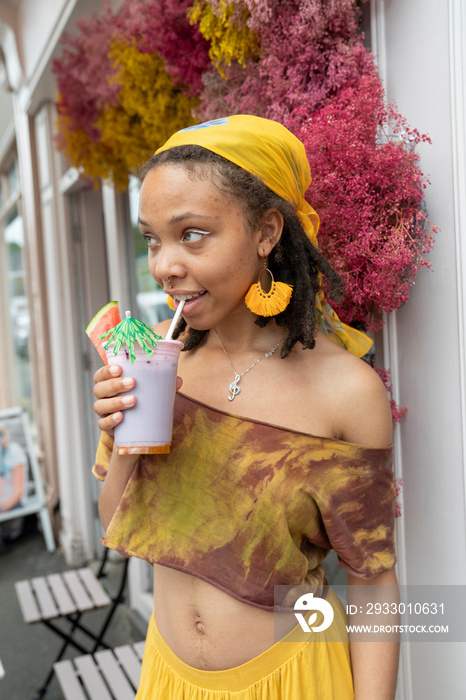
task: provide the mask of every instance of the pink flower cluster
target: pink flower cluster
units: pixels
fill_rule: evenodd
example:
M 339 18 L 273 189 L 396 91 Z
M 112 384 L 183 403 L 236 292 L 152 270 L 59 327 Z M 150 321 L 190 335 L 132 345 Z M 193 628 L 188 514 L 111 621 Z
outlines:
M 108 51 L 110 42 L 116 31 L 116 17 L 107 4 L 100 14 L 95 14 L 88 19 L 82 19 L 76 23 L 78 31 L 75 36 L 67 33 L 61 37 L 62 49 L 60 58 L 54 60 L 53 67 L 59 94 L 58 111 L 70 117 L 69 129 L 82 131 L 95 143 L 100 139 L 100 131 L 94 126 L 102 108 L 108 104 L 115 104 L 119 88 L 111 79 L 114 73 Z M 61 147 L 60 138 L 57 145 Z
M 391 375 L 390 370 L 382 368 L 378 366 L 374 366 L 374 369 L 382 380 L 388 395 L 392 414 L 393 426 L 395 430 L 396 425 L 400 423 L 402 418 L 406 415 L 408 408 L 399 406 L 393 398 L 393 390 L 391 382 Z
M 60 58 L 54 61 L 53 67 L 59 94 L 58 111 L 70 118 L 69 128 L 83 131 L 95 144 L 100 138 L 100 131 L 95 125 L 102 109 L 110 104 L 117 104 L 120 85 L 113 78 L 116 72 L 109 55 L 110 44 L 117 39 L 136 44 L 139 51 L 151 53 L 156 52 L 165 60 L 165 68 L 177 86 L 189 96 L 198 95 L 203 89 L 202 75 L 209 68 L 208 44 L 195 26 L 191 26 L 187 17 L 187 8 L 192 4 L 191 0 L 126 0 L 117 15 L 112 11 L 109 2 L 105 2 L 102 12 L 77 22 L 77 34 L 64 34 L 61 41 L 62 47 Z M 63 146 L 59 136 L 57 140 L 59 148 Z
M 260 56 L 248 62 L 245 68 L 235 64 L 225 69 L 227 80 L 221 80 L 217 76 L 209 74 L 204 91 L 201 95 L 200 118 L 222 116 L 225 112 L 255 114 L 283 122 L 295 108 L 301 107 L 310 114 L 325 104 L 328 98 L 354 82 L 359 76 L 372 69 L 372 57 L 364 48 L 359 30 L 359 15 L 354 0 L 285 0 L 279 3 L 268 0 L 243 0 L 250 13 L 247 25 L 259 38 Z
M 313 181 L 306 196 L 320 215 L 319 245 L 344 281 L 346 293 L 343 302 L 334 305 L 341 318 L 360 327 L 376 330 L 383 326 L 381 312 L 393 312 L 408 300 L 409 290 L 421 265 L 430 266 L 423 256 L 432 248 L 435 228 L 430 226 L 422 207 L 426 181 L 419 167 L 419 157 L 413 149 L 418 142 L 429 141 L 428 137 L 408 128 L 394 107 L 386 105 L 380 80 L 374 70 L 329 100 L 326 105 L 310 116 L 302 109 L 296 110 L 287 124 L 304 144 L 310 161 Z
M 402 507 L 399 499 L 401 495 L 403 481 L 404 480 L 400 477 L 394 479 L 395 495 L 396 499 L 395 506 L 395 517 L 400 517 L 402 514 Z
M 393 398 L 393 390 L 391 382 L 391 377 L 390 370 L 388 370 L 377 366 L 373 367 L 381 379 L 387 392 L 389 399 L 392 416 L 393 426 L 394 430 L 396 426 L 407 413 L 407 407 L 402 407 L 397 404 Z M 400 477 L 394 479 L 395 492 L 396 496 L 395 505 L 395 517 L 400 517 L 402 514 L 402 509 L 400 501 L 403 479 Z
M 126 36 L 137 37 L 139 50 L 148 53 L 155 52 L 164 59 L 166 70 L 176 84 L 190 97 L 199 95 L 203 88 L 202 74 L 210 67 L 208 51 L 209 47 L 208 43 L 199 32 L 197 26 L 191 26 L 187 16 L 187 10 L 192 4 L 192 0 L 127 0 L 123 4 L 117 22 L 118 29 Z
M 431 249 L 436 228 L 429 223 L 423 207 L 424 192 L 427 182 L 419 167 L 419 159 L 413 147 L 428 138 L 409 128 L 394 107 L 387 106 L 371 53 L 365 49 L 359 29 L 360 16 L 354 0 L 287 0 L 277 3 L 272 0 L 243 0 L 249 11 L 248 27 L 259 37 L 260 55 L 249 60 L 245 68 L 235 63 L 225 69 L 226 81 L 212 68 L 203 75 L 205 87 L 200 96 L 199 120 L 210 119 L 230 113 L 252 113 L 281 121 L 305 143 L 314 179 L 307 197 L 322 218 L 319 239 L 322 250 L 342 276 L 346 289 L 345 300 L 335 308 L 343 320 L 361 327 L 376 330 L 382 326 L 382 312 L 391 312 L 407 301 L 409 292 L 420 266 L 430 266 L 423 256 Z

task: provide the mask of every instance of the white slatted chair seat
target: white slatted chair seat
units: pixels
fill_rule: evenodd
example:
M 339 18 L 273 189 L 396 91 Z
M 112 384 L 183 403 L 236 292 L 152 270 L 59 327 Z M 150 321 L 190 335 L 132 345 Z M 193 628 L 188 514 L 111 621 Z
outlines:
M 27 624 L 95 609 L 111 605 L 111 600 L 90 568 L 86 567 L 78 570 L 67 571 L 61 574 L 56 574 L 20 581 L 15 583 L 16 592 L 24 620 Z
M 77 657 L 72 660 L 60 661 L 54 664 L 54 671 L 65 700 L 134 700 L 139 683 L 144 646 L 144 642 L 139 642 L 133 645 L 126 645 L 97 652 L 93 655 L 86 655 Z
M 55 662 L 61 661 L 70 645 L 82 655 L 93 655 L 101 648 L 109 650 L 104 638 L 117 608 L 124 600 L 124 593 L 127 577 L 129 559 L 123 559 L 115 592 L 109 597 L 99 580 L 105 576 L 109 550 L 105 548 L 97 575 L 88 567 L 57 573 L 16 582 L 15 587 L 18 600 L 24 621 L 29 624 L 40 622 L 63 640 Z M 44 682 L 36 692 L 34 698 L 43 698 L 54 675 L 54 662 L 51 662 L 47 676 Z M 92 611 L 106 608 L 102 615 L 93 616 Z M 106 697 L 104 689 L 101 696 L 102 700 Z

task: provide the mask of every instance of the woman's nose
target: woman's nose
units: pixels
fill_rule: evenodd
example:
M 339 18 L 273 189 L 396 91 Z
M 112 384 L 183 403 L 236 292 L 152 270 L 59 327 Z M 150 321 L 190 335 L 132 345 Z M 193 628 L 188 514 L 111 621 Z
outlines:
M 162 280 L 167 280 L 171 277 L 183 277 L 185 273 L 185 269 L 180 260 L 176 250 L 169 246 L 169 247 L 162 249 L 158 254 L 155 267 L 155 275 Z

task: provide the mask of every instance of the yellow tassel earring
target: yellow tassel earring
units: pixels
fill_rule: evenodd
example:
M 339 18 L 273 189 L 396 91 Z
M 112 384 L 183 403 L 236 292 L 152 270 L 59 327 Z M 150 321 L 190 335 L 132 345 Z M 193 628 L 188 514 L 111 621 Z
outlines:
M 251 286 L 245 298 L 246 306 L 256 315 L 267 317 L 274 316 L 284 311 L 290 302 L 293 287 L 283 282 L 275 282 L 272 272 L 267 266 L 266 260 L 264 260 L 264 267 L 259 276 L 257 283 Z M 265 292 L 261 285 L 261 277 L 264 272 L 269 273 L 271 280 L 271 284 L 269 292 Z
M 166 302 L 170 309 L 174 311 L 175 310 L 173 298 L 169 295 L 167 296 L 167 300 Z M 173 285 L 171 282 L 172 276 L 171 276 L 167 278 L 169 289 L 173 289 Z

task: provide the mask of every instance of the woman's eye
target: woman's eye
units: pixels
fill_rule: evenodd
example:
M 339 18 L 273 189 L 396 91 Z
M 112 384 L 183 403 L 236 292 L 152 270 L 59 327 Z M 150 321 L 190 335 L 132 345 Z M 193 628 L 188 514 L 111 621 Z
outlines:
M 190 229 L 183 232 L 182 240 L 188 242 L 194 242 L 200 240 L 204 236 L 208 235 L 211 232 L 194 229 Z
M 155 238 L 152 236 L 146 234 L 142 234 L 143 239 L 144 239 L 147 244 L 148 248 L 149 247 L 155 244 L 156 242 Z

